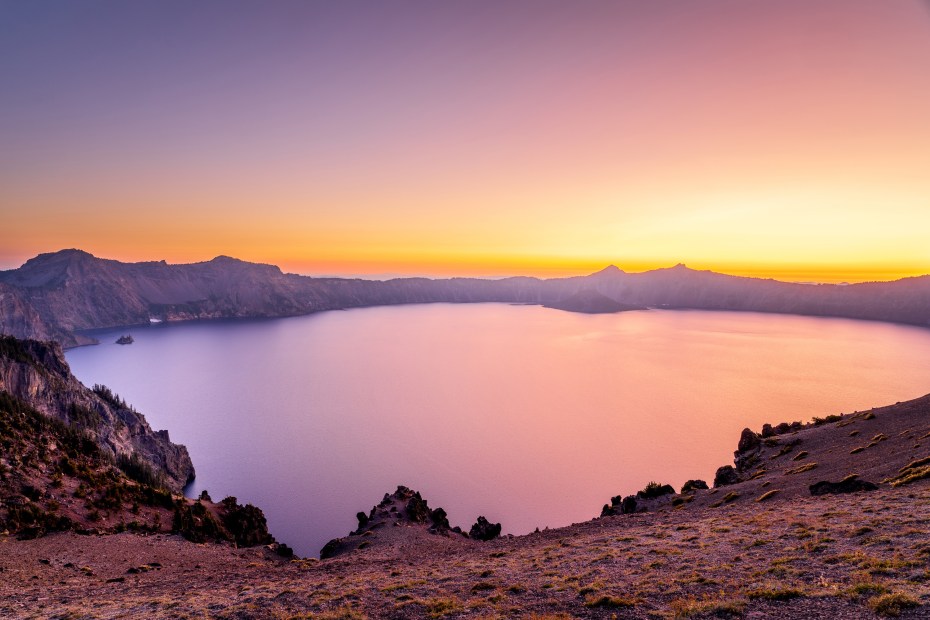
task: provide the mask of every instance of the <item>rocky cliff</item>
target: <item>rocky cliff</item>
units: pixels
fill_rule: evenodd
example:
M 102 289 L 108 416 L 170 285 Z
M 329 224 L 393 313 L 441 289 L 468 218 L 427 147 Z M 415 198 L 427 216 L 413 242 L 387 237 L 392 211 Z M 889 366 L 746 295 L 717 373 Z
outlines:
M 177 492 L 194 477 L 194 469 L 186 448 L 171 442 L 167 431 L 153 431 L 143 416 L 106 388 L 98 385 L 93 391 L 80 383 L 71 373 L 58 343 L 30 340 L 19 340 L 12 337 L 0 337 L 0 392 L 6 392 L 41 413 L 89 434 L 102 451 L 114 458 L 133 459 L 144 464 L 164 476 L 165 487 Z

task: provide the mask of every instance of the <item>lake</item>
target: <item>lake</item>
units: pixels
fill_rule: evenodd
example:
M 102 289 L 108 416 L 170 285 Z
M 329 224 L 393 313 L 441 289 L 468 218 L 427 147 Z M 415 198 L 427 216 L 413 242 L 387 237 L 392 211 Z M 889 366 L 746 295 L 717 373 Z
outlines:
M 104 344 L 67 351 L 72 370 L 86 384 L 105 383 L 141 411 L 154 429 L 167 428 L 173 441 L 187 445 L 198 474 L 190 495 L 207 488 L 216 502 L 229 494 L 264 509 L 272 534 L 302 555 L 316 555 L 326 541 L 355 529 L 357 511 L 366 511 L 400 483 L 420 491 L 431 507 L 444 506 L 452 524 L 468 529 L 479 514 L 502 523 L 505 533 L 520 534 L 592 519 L 612 495 L 634 493 L 653 480 L 678 486 L 691 477 L 712 481 L 717 466 L 731 463 L 741 429 L 891 404 L 930 392 L 930 329 L 858 321 L 746 313 L 650 310 L 607 315 L 582 315 L 539 307 L 498 304 L 428 304 L 337 311 L 287 319 L 176 324 L 97 333 Z M 122 332 L 136 337 L 130 347 L 112 344 Z

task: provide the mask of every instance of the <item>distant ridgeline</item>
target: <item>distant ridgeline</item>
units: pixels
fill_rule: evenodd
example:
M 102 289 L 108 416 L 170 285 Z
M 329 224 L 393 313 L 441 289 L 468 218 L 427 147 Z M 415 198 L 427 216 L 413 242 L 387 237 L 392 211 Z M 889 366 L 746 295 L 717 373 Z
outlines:
M 669 308 L 766 312 L 876 320 L 925 326 L 930 324 L 930 275 L 888 282 L 841 285 L 808 285 L 691 270 L 683 265 L 641 273 L 626 273 L 613 266 L 587 276 L 552 279 L 517 277 L 494 280 L 467 278 L 438 279 L 405 278 L 382 281 L 311 277 L 282 273 L 278 267 L 220 256 L 208 262 L 176 265 L 159 262 L 127 263 L 97 258 L 77 249 L 35 256 L 19 268 L 0 272 L 0 333 L 43 340 L 56 340 L 66 347 L 96 342 L 80 331 L 192 319 L 296 316 L 326 310 L 398 304 L 438 302 L 462 303 L 489 302 L 536 304 L 577 312 L 610 312 L 646 308 Z

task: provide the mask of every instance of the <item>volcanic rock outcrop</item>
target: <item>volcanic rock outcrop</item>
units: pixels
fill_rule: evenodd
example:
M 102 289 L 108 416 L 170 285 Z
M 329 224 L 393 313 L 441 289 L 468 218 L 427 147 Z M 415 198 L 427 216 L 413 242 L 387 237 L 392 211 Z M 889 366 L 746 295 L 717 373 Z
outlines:
M 42 413 L 86 432 L 104 452 L 110 454 L 113 459 L 135 460 L 163 476 L 166 487 L 178 493 L 194 476 L 194 468 L 186 447 L 171 442 L 167 430 L 153 431 L 143 416 L 104 386 L 96 386 L 94 390 L 88 389 L 72 375 L 59 343 L 0 337 L 0 391 L 5 391 Z
M 431 509 L 426 501 L 419 493 L 405 486 L 398 486 L 394 493 L 386 493 L 380 503 L 372 508 L 369 513 L 359 512 L 356 516 L 359 526 L 347 536 L 329 541 L 321 551 L 321 559 L 338 556 L 350 551 L 364 549 L 373 544 L 382 544 L 400 540 L 407 542 L 422 535 L 455 541 L 466 541 L 470 538 L 479 541 L 488 541 L 501 536 L 501 523 L 491 523 L 481 515 L 468 533 L 459 527 L 450 525 L 446 511 L 441 508 Z

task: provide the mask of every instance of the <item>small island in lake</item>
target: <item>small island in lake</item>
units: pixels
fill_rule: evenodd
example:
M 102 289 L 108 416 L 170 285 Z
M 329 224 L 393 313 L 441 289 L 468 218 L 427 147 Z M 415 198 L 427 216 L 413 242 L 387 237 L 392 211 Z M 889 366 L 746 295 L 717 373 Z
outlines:
M 128 345 L 134 343 L 134 338 L 130 335 L 123 335 L 116 340 L 116 344 L 123 345 Z

